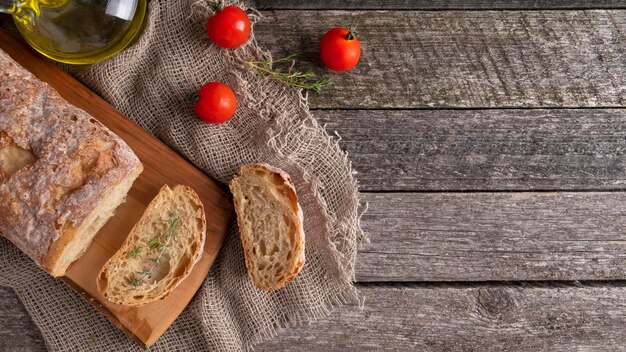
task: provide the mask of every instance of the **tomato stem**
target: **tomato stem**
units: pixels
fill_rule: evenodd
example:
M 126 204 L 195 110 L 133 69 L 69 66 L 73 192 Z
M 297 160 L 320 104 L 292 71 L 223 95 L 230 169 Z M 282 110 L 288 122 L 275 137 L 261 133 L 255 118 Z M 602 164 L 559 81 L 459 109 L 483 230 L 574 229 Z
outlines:
M 197 93 L 199 92 L 195 92 L 193 93 L 189 96 L 190 100 L 192 100 L 194 103 L 198 101 L 200 97 L 201 96 Z
M 222 9 L 222 5 L 221 1 L 207 0 L 207 3 L 208 5 L 214 13 L 219 13 Z
M 346 35 L 346 40 L 352 40 L 356 38 L 357 31 L 356 30 L 357 26 L 355 25 L 349 27 L 347 37 Z

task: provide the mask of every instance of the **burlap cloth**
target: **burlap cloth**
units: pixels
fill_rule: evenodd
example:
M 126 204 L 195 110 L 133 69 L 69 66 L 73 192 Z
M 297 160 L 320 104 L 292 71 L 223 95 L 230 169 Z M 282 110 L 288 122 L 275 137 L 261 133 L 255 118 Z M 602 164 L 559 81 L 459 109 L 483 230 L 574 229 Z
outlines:
M 149 17 L 143 34 L 135 44 L 110 60 L 92 66 L 69 68 L 73 74 L 126 115 L 219 181 L 228 183 L 241 163 L 265 162 L 284 169 L 293 177 L 304 212 L 306 240 L 306 264 L 296 280 L 283 289 L 270 293 L 258 291 L 247 277 L 239 235 L 234 224 L 208 277 L 188 307 L 154 346 L 152 350 L 171 351 L 242 350 L 276 335 L 278 330 L 326 316 L 334 306 L 357 299 L 357 292 L 352 284 L 357 242 L 364 237 L 359 225 L 359 205 L 356 182 L 348 158 L 310 115 L 306 102 L 300 92 L 277 82 L 261 78 L 240 62 L 244 59 L 269 57 L 259 50 L 253 39 L 243 47 L 233 51 L 219 48 L 211 44 L 203 27 L 210 13 L 204 0 L 152 0 L 149 6 Z M 141 349 L 58 279 L 51 278 L 6 240 L 0 238 L 0 285 L 13 287 L 40 330 L 49 349 L 55 351 L 124 351 Z M 226 82 L 237 93 L 238 103 L 236 115 L 230 122 L 219 125 L 204 124 L 194 114 L 188 96 L 209 80 Z

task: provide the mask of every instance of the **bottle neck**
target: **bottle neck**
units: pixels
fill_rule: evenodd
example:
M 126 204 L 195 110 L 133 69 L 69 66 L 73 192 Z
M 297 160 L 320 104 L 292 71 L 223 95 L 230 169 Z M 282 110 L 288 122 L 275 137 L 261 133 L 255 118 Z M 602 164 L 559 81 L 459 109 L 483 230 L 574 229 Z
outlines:
M 9 14 L 14 15 L 20 12 L 21 11 L 20 6 L 20 5 L 17 0 L 0 0 L 0 12 Z
M 6 13 L 11 15 L 17 20 L 25 24 L 31 23 L 33 19 L 38 13 L 37 8 L 33 8 L 29 7 L 29 2 L 26 0 L 0 0 L 0 13 Z

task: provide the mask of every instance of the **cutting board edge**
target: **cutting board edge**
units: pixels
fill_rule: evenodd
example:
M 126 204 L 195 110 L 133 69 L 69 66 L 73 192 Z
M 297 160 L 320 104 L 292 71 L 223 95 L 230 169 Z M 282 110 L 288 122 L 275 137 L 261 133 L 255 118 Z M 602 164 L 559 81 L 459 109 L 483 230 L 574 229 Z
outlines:
M 151 347 L 157 339 L 149 345 L 143 341 L 125 326 L 115 315 L 99 302 L 97 298 L 91 296 L 90 294 L 83 290 L 81 286 L 77 284 L 68 277 L 64 276 L 59 278 L 65 283 L 87 303 L 93 307 L 109 320 L 114 326 L 125 334 L 125 335 L 133 340 L 144 349 Z
M 127 122 L 137 127 L 158 146 L 166 149 L 193 169 L 194 173 L 203 174 L 207 182 L 206 186 L 211 189 L 214 198 L 228 202 L 227 209 L 221 209 L 225 215 L 220 223 L 222 224 L 220 231 L 216 231 L 218 246 L 215 252 L 210 255 L 210 261 L 202 274 L 203 278 L 193 292 L 185 306 L 194 298 L 212 267 L 227 236 L 235 215 L 234 208 L 226 185 L 218 182 L 209 176 L 186 158 L 155 137 L 149 134 L 133 121 L 126 117 Z M 161 337 L 178 317 L 184 308 L 179 312 L 163 331 L 143 340 L 129 328 L 125 326 L 123 322 L 96 297 L 89 293 L 80 285 L 67 276 L 59 278 L 81 297 L 84 301 L 92 306 L 112 323 L 117 328 L 143 348 L 149 348 Z M 21 40 L 5 30 L 0 29 L 0 40 L 12 47 L 1 46 L 12 58 L 32 72 L 32 69 L 22 63 L 21 59 L 33 58 L 45 66 L 56 66 L 52 61 L 40 55 Z M 76 91 L 75 95 L 85 94 L 97 103 L 107 105 L 121 115 L 123 115 L 102 98 L 57 66 L 54 72 L 58 79 L 63 78 L 75 83 L 85 88 L 84 92 Z M 33 72 L 40 79 L 47 82 L 55 89 L 59 90 L 43 77 Z M 73 100 L 60 93 L 67 101 Z M 205 255 L 209 254 L 204 247 Z

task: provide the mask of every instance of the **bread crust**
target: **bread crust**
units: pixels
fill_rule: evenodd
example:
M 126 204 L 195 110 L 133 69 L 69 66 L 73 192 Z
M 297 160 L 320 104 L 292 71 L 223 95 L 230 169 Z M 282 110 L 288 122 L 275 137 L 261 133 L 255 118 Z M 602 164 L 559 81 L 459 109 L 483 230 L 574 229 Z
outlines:
M 143 168 L 139 160 L 126 143 L 85 112 L 75 107 L 65 100 L 51 87 L 20 66 L 0 49 L 0 133 L 5 141 L 5 155 L 8 146 L 32 157 L 29 163 L 7 175 L 10 158 L 0 159 L 0 232 L 44 269 L 54 276 L 63 275 L 66 268 L 57 267 L 61 254 L 83 234 L 77 231 L 89 217 L 93 217 L 101 200 L 106 199 L 117 185 L 137 177 Z M 4 147 L 0 142 L 0 157 Z M 113 214 L 103 214 L 107 219 Z
M 303 227 L 303 213 L 299 203 L 295 187 L 290 177 L 285 171 L 267 164 L 260 163 L 248 164 L 241 165 L 236 176 L 229 184 L 233 197 L 236 213 L 237 211 L 237 221 L 240 232 L 240 236 L 244 250 L 245 263 L 249 276 L 257 288 L 266 291 L 271 291 L 279 289 L 293 281 L 304 265 L 305 259 L 305 237 Z M 241 205 L 241 199 L 237 196 L 240 192 L 237 180 L 238 177 L 250 172 L 259 171 L 263 173 L 278 175 L 284 182 L 282 186 L 284 196 L 290 200 L 292 210 L 296 216 L 294 219 L 296 224 L 294 236 L 295 240 L 293 245 L 293 251 L 299 255 L 294 255 L 291 261 L 287 266 L 293 274 L 287 276 L 282 280 L 276 282 L 270 286 L 266 286 L 256 280 L 252 273 L 253 270 L 251 256 L 252 246 L 248 242 L 246 237 L 243 232 L 244 231 L 243 217 L 240 213 Z
M 197 234 L 196 240 L 199 244 L 196 250 L 192 255 L 192 259 L 180 275 L 176 277 L 176 281 L 167 289 L 158 296 L 150 299 L 145 299 L 138 301 L 133 301 L 129 299 L 123 300 L 117 298 L 110 295 L 106 294 L 110 281 L 108 275 L 109 268 L 117 262 L 121 260 L 132 250 L 133 242 L 136 238 L 134 235 L 137 229 L 139 228 L 147 221 L 145 215 L 150 212 L 158 205 L 155 201 L 156 198 L 149 204 L 141 218 L 135 225 L 127 238 L 118 251 L 107 261 L 98 274 L 96 284 L 98 293 L 111 302 L 127 306 L 140 306 L 157 300 L 161 300 L 166 298 L 191 272 L 196 263 L 200 260 L 203 253 L 206 239 L 206 220 L 204 206 L 196 192 L 191 188 L 185 185 L 176 185 L 172 189 L 167 185 L 163 185 L 159 193 L 168 192 L 171 194 L 179 190 L 185 193 L 190 201 L 194 203 L 200 210 L 201 215 L 200 220 L 201 224 L 200 226 L 201 230 Z
M 59 261 L 62 254 L 76 237 L 77 231 L 75 227 L 71 226 L 71 228 L 67 222 L 65 224 L 66 228 L 61 229 L 59 238 L 51 243 L 47 254 L 43 256 L 41 266 L 45 270 L 49 272 L 53 276 L 61 276 L 65 274 L 65 271 L 61 271 L 57 268 L 57 264 Z M 135 168 L 133 172 L 127 176 L 133 180 L 136 179 L 143 170 L 143 168 L 140 163 L 140 167 Z M 87 216 L 90 216 L 96 211 L 94 210 Z

